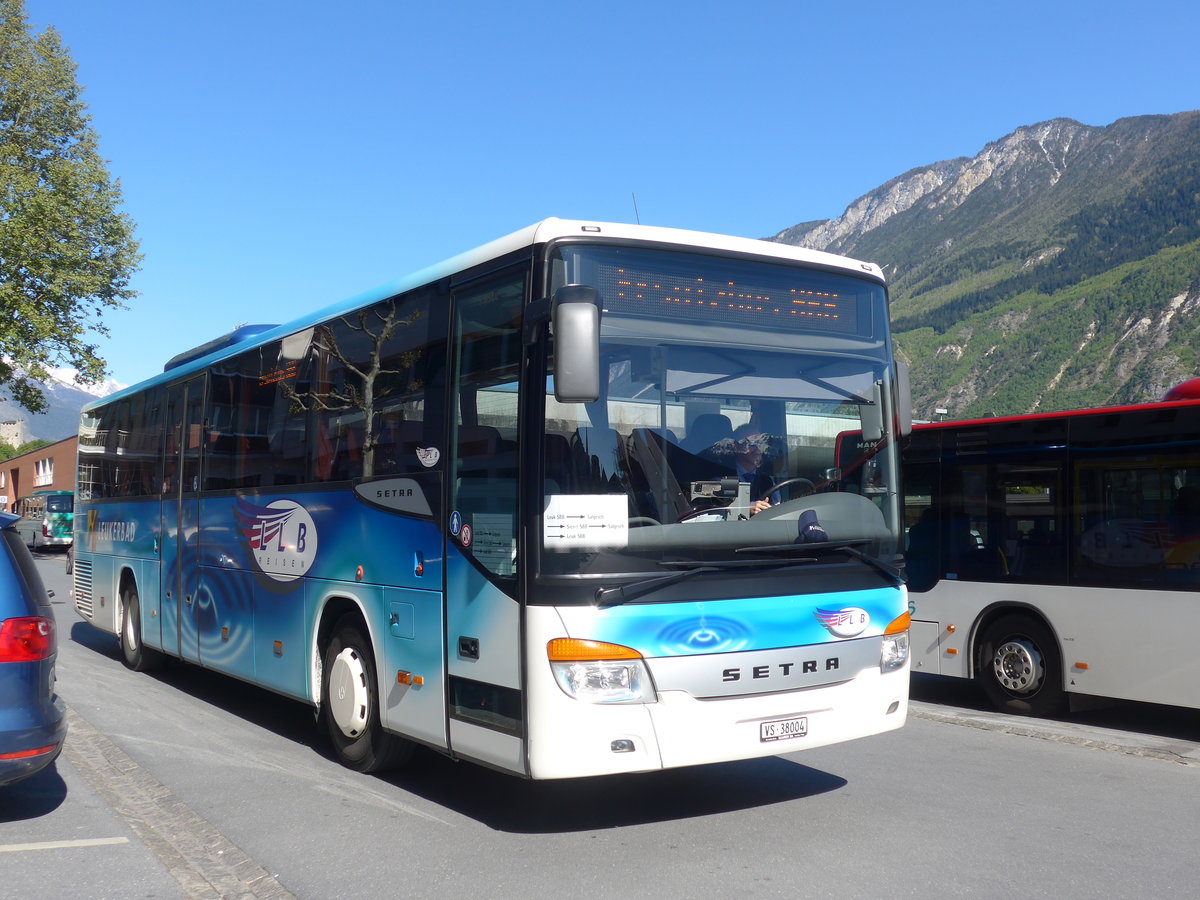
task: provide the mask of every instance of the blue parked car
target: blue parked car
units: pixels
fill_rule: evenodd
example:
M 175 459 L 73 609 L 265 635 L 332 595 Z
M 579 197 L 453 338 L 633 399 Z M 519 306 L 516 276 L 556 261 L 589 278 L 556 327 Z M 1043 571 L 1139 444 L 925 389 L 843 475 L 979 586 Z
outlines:
M 20 517 L 0 512 L 0 787 L 33 775 L 51 764 L 60 753 L 66 733 L 65 706 L 55 691 L 56 634 L 54 616 L 47 592 L 21 535 L 14 526 Z

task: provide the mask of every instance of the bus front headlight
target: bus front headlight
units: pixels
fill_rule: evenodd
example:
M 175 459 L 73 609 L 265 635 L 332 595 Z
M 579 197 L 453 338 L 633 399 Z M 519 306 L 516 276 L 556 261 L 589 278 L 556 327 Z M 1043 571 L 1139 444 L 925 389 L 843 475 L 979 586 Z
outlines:
M 547 653 L 552 671 L 559 686 L 568 696 L 584 702 L 599 703 L 654 703 L 657 697 L 642 655 L 631 648 L 604 642 L 559 638 L 548 642 Z
M 906 612 L 889 623 L 885 631 L 881 644 L 881 655 L 880 664 L 881 672 L 889 672 L 902 668 L 909 659 L 909 630 L 911 622 L 911 615 Z

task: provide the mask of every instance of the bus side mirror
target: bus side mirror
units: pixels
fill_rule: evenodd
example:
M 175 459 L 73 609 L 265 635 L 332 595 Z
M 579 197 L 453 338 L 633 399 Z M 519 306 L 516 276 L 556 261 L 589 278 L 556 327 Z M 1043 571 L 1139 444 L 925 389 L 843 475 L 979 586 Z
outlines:
M 597 289 L 584 285 L 568 285 L 558 289 L 553 296 L 551 316 L 555 347 L 555 366 L 554 379 L 555 399 L 562 403 L 591 403 L 599 399 L 600 393 L 600 299 Z
M 905 437 L 911 434 L 913 425 L 911 386 L 909 367 L 906 363 L 897 360 L 895 364 L 896 374 L 896 412 L 898 437 Z

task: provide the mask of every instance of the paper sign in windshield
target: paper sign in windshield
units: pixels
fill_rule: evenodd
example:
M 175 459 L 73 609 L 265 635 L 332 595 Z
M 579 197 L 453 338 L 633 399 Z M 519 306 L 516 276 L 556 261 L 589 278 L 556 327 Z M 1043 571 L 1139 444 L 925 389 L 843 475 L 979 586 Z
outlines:
M 548 549 L 610 548 L 626 546 L 628 541 L 628 502 L 625 495 L 558 495 L 547 496 L 543 519 L 544 546 Z

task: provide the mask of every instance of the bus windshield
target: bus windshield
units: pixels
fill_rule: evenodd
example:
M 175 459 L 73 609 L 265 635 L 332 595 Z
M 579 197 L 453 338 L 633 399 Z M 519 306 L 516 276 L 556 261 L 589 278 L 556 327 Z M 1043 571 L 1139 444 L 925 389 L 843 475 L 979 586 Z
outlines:
M 69 493 L 49 495 L 46 499 L 46 508 L 49 513 L 71 513 L 73 510 L 73 495 Z
M 885 440 L 863 440 L 867 422 L 890 420 L 881 408 L 891 376 L 877 318 L 886 311 L 883 287 L 875 282 L 812 269 L 667 252 L 578 247 L 566 255 L 562 279 L 597 285 L 602 300 L 602 396 L 593 404 L 555 403 L 552 376 L 547 378 L 541 573 L 554 575 L 664 572 L 677 563 L 807 555 L 830 545 L 850 546 L 888 564 L 895 558 L 899 517 L 894 444 Z

